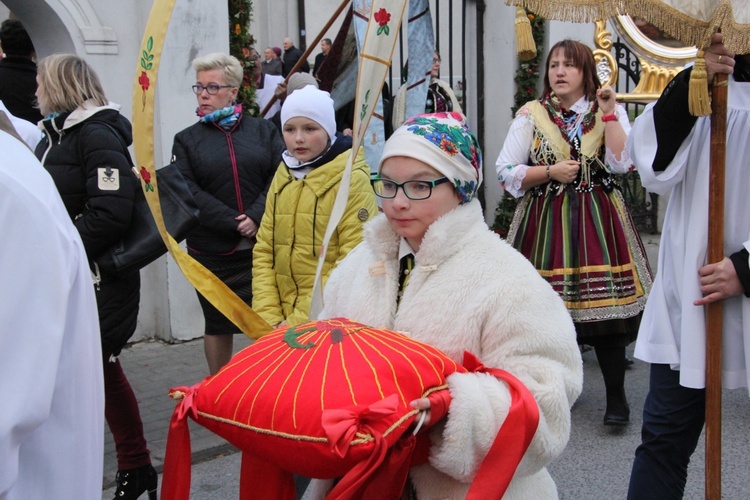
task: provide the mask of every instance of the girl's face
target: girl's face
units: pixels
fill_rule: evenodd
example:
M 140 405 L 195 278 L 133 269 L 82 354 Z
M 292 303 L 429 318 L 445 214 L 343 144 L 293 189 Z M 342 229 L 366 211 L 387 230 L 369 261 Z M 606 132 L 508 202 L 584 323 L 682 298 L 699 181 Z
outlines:
M 576 67 L 573 61 L 566 57 L 564 50 L 558 48 L 552 55 L 549 60 L 548 73 L 548 77 L 551 88 L 564 105 L 565 107 L 569 107 L 584 95 L 583 73 L 581 69 Z
M 217 68 L 212 70 L 198 71 L 196 77 L 196 83 L 205 87 L 211 85 L 218 85 L 219 87 L 216 93 L 212 95 L 205 88 L 197 96 L 198 105 L 203 115 L 207 115 L 213 112 L 227 107 L 233 104 L 236 100 L 238 91 L 237 87 L 226 87 L 226 83 L 223 72 Z
M 406 239 L 414 251 L 418 251 L 425 234 L 434 221 L 459 206 L 459 200 L 451 181 L 434 186 L 429 198 L 421 200 L 412 200 L 406 197 L 402 188 L 397 189 L 396 196 L 390 199 L 382 198 L 382 204 L 383 210 L 392 229 L 400 236 Z M 416 180 L 433 181 L 445 176 L 424 162 L 409 157 L 395 156 L 389 158 L 384 161 L 380 171 L 380 177 L 389 179 L 397 183 Z
M 321 155 L 328 149 L 329 139 L 328 134 L 322 126 L 315 121 L 305 117 L 295 117 L 286 121 L 283 127 L 283 134 L 287 150 L 298 160 L 303 163 L 313 160 Z

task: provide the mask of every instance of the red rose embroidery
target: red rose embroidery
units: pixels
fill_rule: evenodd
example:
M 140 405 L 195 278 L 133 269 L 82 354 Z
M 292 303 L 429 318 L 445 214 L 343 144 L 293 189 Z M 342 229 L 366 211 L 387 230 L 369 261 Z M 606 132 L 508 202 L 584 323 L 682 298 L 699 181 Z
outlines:
M 374 13 L 374 18 L 379 26 L 377 32 L 378 36 L 382 34 L 389 35 L 390 30 L 388 24 L 391 19 L 391 15 L 386 9 L 382 8 Z
M 140 175 L 142 179 L 146 186 L 146 190 L 149 191 L 153 191 L 154 189 L 150 182 L 151 180 L 151 175 L 149 171 L 143 166 L 141 166 L 140 169 Z
M 146 72 L 142 71 L 138 81 L 144 91 L 148 90 L 150 85 L 150 81 Z
M 138 82 L 141 87 L 143 92 L 142 97 L 142 110 L 145 110 L 146 100 L 146 91 L 148 91 L 150 86 L 150 81 L 146 72 L 142 70 L 140 77 L 138 78 Z

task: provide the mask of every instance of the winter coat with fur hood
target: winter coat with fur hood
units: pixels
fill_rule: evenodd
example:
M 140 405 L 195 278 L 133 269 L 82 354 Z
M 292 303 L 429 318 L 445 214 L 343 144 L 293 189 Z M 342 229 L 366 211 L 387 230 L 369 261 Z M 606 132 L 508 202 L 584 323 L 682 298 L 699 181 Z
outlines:
M 561 299 L 523 256 L 489 230 L 483 219 L 479 202 L 475 200 L 448 212 L 429 227 L 415 256 L 415 264 L 399 306 L 396 300 L 399 287 L 399 237 L 390 227 L 383 214 L 365 226 L 364 241 L 351 252 L 332 273 L 324 292 L 324 317 L 347 317 L 355 321 L 403 332 L 415 339 L 435 346 L 460 363 L 466 350 L 472 352 L 487 366 L 506 370 L 523 382 L 533 395 L 541 412 L 538 429 L 503 498 L 510 499 L 557 499 L 556 487 L 545 467 L 562 452 L 568 441 L 570 428 L 570 408 L 582 389 L 582 366 L 573 323 Z M 452 400 L 447 417 L 430 429 L 432 445 L 428 464 L 411 467 L 410 478 L 420 499 L 463 499 L 482 461 L 507 415 L 512 400 L 506 384 L 487 374 L 463 373 L 451 375 L 448 379 Z M 316 481 L 308 492 L 312 498 L 323 485 Z

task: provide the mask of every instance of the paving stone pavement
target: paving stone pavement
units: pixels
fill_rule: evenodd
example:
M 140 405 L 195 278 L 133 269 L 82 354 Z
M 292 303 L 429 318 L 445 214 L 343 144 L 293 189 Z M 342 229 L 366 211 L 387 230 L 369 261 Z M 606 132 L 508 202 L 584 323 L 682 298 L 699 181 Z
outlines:
M 188 342 L 172 344 L 157 341 L 147 341 L 136 343 L 124 349 L 119 358 L 138 400 L 146 438 L 155 468 L 161 473 L 166 447 L 166 442 L 170 419 L 176 403 L 168 397 L 168 391 L 173 387 L 185 385 L 190 386 L 202 380 L 209 373 L 204 355 L 202 338 Z M 234 451 L 234 448 L 221 438 L 189 420 L 193 461 L 198 462 L 223 454 Z M 111 433 L 107 428 L 105 436 L 105 446 L 103 488 L 110 489 L 114 484 L 117 467 L 116 455 Z M 243 335 L 235 335 L 235 352 L 250 344 L 251 340 Z

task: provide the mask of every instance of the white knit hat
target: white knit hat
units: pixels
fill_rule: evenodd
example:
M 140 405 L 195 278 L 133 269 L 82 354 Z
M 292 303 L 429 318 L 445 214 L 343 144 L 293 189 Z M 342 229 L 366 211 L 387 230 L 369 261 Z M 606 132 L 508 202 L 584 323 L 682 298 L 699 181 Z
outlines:
M 335 118 L 334 103 L 328 92 L 322 91 L 309 84 L 301 89 L 296 90 L 287 97 L 281 109 L 281 116 L 282 128 L 289 119 L 297 117 L 304 117 L 312 120 L 318 123 L 327 133 L 332 143 L 334 141 L 336 133 L 336 123 Z

